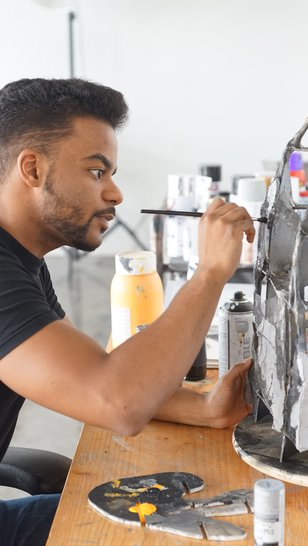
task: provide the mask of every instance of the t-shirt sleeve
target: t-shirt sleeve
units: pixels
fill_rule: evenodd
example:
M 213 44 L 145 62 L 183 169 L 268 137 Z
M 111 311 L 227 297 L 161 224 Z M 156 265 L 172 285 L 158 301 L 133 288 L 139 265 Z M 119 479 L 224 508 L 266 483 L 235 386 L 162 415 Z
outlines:
M 5 257 L 1 256 L 0 261 L 0 358 L 2 358 L 21 343 L 38 331 L 53 321 L 63 318 L 65 314 L 57 299 L 56 295 L 54 291 L 46 264 L 43 265 L 41 271 L 36 274 L 31 273 L 12 257 L 8 256 Z
M 53 310 L 62 318 L 66 315 L 58 300 L 52 284 L 49 271 L 45 263 L 41 270 L 41 278 L 43 287 L 47 301 L 51 309 Z

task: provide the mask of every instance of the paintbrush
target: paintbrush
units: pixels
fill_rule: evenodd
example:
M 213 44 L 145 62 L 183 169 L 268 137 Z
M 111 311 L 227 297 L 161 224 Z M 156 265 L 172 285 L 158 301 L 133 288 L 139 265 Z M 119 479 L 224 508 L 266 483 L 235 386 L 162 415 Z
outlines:
M 191 211 L 187 211 L 165 210 L 145 209 L 141 209 L 141 213 L 155 214 L 160 215 L 176 216 L 195 217 L 200 217 L 204 214 L 201 212 Z M 253 221 L 259 222 L 262 223 L 267 223 L 267 218 L 265 217 L 251 217 Z

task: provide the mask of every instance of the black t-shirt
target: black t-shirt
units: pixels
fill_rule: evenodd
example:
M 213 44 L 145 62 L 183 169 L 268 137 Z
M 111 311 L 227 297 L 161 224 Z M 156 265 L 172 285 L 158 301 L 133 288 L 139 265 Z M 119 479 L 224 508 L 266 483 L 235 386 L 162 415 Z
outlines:
M 45 326 L 54 321 L 63 318 L 65 314 L 56 297 L 45 261 L 34 256 L 7 232 L 0 227 L 0 358 L 2 358 L 21 343 Z M 19 411 L 25 400 L 0 381 L 0 461 L 8 446 L 14 431 Z M 20 362 L 21 367 L 24 362 Z

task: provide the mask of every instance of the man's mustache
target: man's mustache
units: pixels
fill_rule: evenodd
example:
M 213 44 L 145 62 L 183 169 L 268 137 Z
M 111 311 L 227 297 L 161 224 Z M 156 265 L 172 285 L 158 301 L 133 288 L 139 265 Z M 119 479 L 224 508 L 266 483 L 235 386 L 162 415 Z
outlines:
M 113 215 L 115 218 L 116 214 L 116 210 L 115 207 L 110 207 L 103 209 L 93 214 L 93 218 L 95 217 L 99 217 L 109 215 Z

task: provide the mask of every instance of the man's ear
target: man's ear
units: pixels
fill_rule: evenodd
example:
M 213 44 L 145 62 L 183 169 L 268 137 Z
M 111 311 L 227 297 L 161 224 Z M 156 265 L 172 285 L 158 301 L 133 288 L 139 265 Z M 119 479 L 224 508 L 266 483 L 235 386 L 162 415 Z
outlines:
M 30 149 L 25 149 L 20 152 L 17 161 L 17 165 L 19 174 L 22 180 L 29 186 L 33 187 L 37 187 L 41 186 L 44 181 L 47 170 L 47 164 L 46 157 L 41 153 L 36 150 Z

